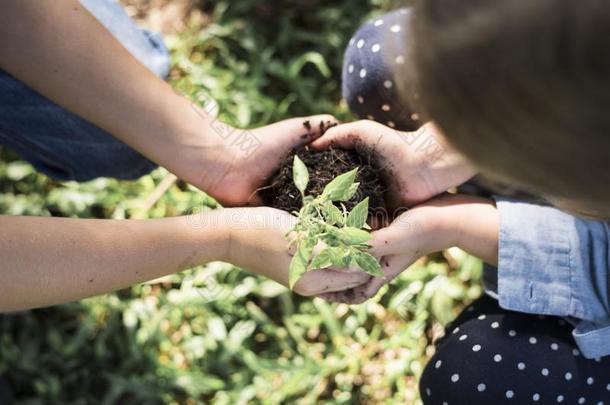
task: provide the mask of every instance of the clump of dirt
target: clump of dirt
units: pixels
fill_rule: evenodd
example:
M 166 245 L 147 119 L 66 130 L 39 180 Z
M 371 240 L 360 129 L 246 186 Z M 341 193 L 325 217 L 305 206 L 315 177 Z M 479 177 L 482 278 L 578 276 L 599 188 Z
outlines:
M 268 186 L 261 190 L 261 195 L 265 204 L 272 207 L 290 212 L 297 211 L 302 207 L 301 195 L 293 182 L 292 167 L 295 153 L 302 160 L 309 170 L 310 181 L 305 194 L 316 196 L 321 194 L 328 183 L 338 176 L 355 168 L 359 168 L 357 180 L 360 184 L 358 191 L 352 199 L 344 203 L 347 209 L 351 210 L 356 204 L 368 196 L 370 210 L 384 209 L 385 205 L 384 196 L 386 189 L 381 179 L 379 170 L 374 165 L 375 160 L 369 153 L 350 150 L 336 149 L 317 151 L 306 146 L 293 151 L 285 160 L 278 171 L 271 179 Z

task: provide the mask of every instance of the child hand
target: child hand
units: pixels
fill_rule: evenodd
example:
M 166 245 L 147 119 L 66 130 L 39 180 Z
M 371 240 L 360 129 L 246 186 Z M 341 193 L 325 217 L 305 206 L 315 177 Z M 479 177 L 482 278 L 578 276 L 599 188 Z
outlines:
M 373 158 L 377 157 L 375 162 L 384 173 L 389 189 L 387 197 L 388 209 L 395 209 L 420 203 L 444 192 L 448 189 L 461 184 L 473 176 L 476 172 L 459 154 L 448 146 L 439 130 L 432 124 L 428 124 L 415 132 L 401 132 L 372 121 L 359 121 L 354 123 L 344 124 L 330 129 L 321 137 L 313 142 L 312 146 L 318 149 L 325 149 L 332 146 L 348 149 L 355 149 L 373 152 Z
M 499 221 L 497 211 L 492 201 L 473 197 L 445 195 L 411 209 L 395 219 L 390 226 L 374 232 L 371 253 L 380 258 L 384 276 L 373 278 L 365 284 L 351 290 L 324 294 L 320 296 L 332 302 L 359 304 L 374 296 L 382 286 L 390 282 L 418 259 L 428 254 L 456 246 L 492 264 L 497 264 Z
M 288 287 L 288 271 L 292 256 L 288 249 L 289 241 L 286 236 L 296 223 L 297 219 L 286 212 L 270 208 L 262 207 L 258 208 L 250 208 L 225 210 L 225 221 L 229 223 L 231 241 L 226 261 L 253 272 L 274 280 Z M 300 295 L 313 296 L 329 292 L 339 291 L 356 287 L 371 279 L 365 272 L 340 269 L 326 269 L 307 272 L 294 286 L 294 291 Z

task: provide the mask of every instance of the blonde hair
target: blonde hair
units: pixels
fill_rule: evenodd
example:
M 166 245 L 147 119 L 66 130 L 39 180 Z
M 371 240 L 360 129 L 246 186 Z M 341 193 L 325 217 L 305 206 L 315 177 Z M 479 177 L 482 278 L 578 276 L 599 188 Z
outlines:
M 483 171 L 493 177 L 549 198 L 564 207 L 581 214 L 610 219 L 610 6 L 603 0 L 418 0 L 414 8 L 412 64 L 419 95 L 418 108 L 441 128 L 451 143 Z

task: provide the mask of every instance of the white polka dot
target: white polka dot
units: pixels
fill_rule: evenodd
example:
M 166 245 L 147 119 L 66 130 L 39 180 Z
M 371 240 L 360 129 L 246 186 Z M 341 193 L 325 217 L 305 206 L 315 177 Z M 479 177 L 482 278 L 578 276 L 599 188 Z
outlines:
M 383 19 L 379 19 L 374 22 L 374 26 L 378 27 L 384 24 L 384 23 Z
M 596 357 L 594 360 L 599 363 L 600 361 L 601 363 L 601 358 L 600 357 Z
M 373 121 L 375 120 L 375 117 L 371 115 L 367 115 L 367 119 Z
M 507 390 L 505 396 L 506 394 L 506 398 L 510 399 L 514 397 L 514 392 L 511 390 Z
M 602 401 L 600 401 L 596 404 L 599 405 L 604 405 L 604 402 Z
M 534 337 L 530 337 L 529 339 L 529 343 L 531 344 L 535 344 L 537 343 L 537 339 Z
M 609 383 L 606 387 L 606 390 L 609 391 L 610 391 L 610 385 Z
M 548 376 L 549 374 L 549 370 L 546 368 L 544 368 L 541 370 L 541 374 L 544 376 Z
M 537 393 L 535 393 L 532 398 L 534 402 L 535 400 L 536 402 L 540 400 L 540 395 Z
M 363 104 L 364 102 L 364 98 L 362 96 L 358 96 L 357 99 L 357 100 L 359 104 Z
M 452 333 L 455 334 L 460 331 L 459 327 L 456 327 L 453 331 Z
M 445 401 L 441 404 L 444 405 L 450 405 Z
M 354 68 L 355 69 L 353 64 L 350 64 L 348 67 L 348 71 L 350 74 L 354 72 Z
M 459 381 L 460 376 L 458 375 L 460 374 L 453 374 L 451 377 L 451 381 L 455 383 L 458 381 Z
M 387 89 L 389 89 L 393 87 L 393 82 L 390 80 L 388 80 L 384 82 L 384 87 Z
M 414 114 L 410 114 L 412 115 L 410 116 L 413 121 L 418 121 L 419 119 L 419 115 L 416 113 L 412 113 Z
M 431 390 L 428 388 L 426 388 L 426 394 L 427 396 L 431 396 Z
M 579 350 L 575 349 L 574 350 L 573 348 L 572 353 L 575 356 L 579 356 L 580 354 Z
M 486 385 L 482 383 L 477 386 L 477 390 L 480 392 L 484 392 L 486 389 Z
M 516 331 L 512 330 L 509 330 L 508 335 L 512 337 L 516 336 L 517 332 L 516 334 Z
M 468 335 L 464 334 L 465 335 L 461 335 L 459 338 L 460 341 L 463 341 L 467 339 Z
M 578 401 L 579 404 L 584 404 L 586 401 L 587 400 L 583 397 L 580 397 Z
M 388 121 L 387 125 L 392 128 L 395 128 L 396 124 L 392 121 Z
M 564 376 L 567 381 L 568 379 L 568 381 L 572 379 L 572 374 L 570 372 L 566 372 Z
M 380 44 L 375 44 L 371 47 L 371 51 L 374 53 L 375 53 L 379 52 L 381 48 Z
M 520 370 L 524 370 L 526 367 L 525 363 L 521 362 L 519 364 L 518 362 L 517 368 Z
M 494 329 L 499 327 L 499 322 L 493 322 L 491 325 L 492 329 L 493 327 Z
M 436 361 L 435 366 L 436 369 L 440 368 L 442 364 L 442 362 L 443 361 L 440 360 Z
M 481 315 L 477 318 L 480 320 L 484 320 L 486 317 L 486 315 L 484 314 Z
M 401 26 L 399 25 L 393 25 L 390 29 L 391 32 L 397 33 L 401 31 Z
M 366 69 L 361 69 L 360 72 L 360 74 L 359 74 L 361 78 L 365 78 L 367 74 L 367 73 Z
M 554 343 L 552 343 L 550 347 L 551 347 L 551 349 L 555 351 L 558 350 L 559 347 L 558 344 Z
M 557 399 L 558 404 L 559 403 L 563 402 L 564 398 L 564 396 L 562 395 L 558 395 L 556 401 Z
M 495 362 L 501 362 L 502 360 L 502 356 L 500 354 L 496 354 L 493 359 L 494 359 Z
M 592 385 L 594 383 L 594 379 L 592 377 L 588 377 L 586 381 L 588 385 Z
M 478 345 L 475 345 L 472 347 L 472 351 L 475 352 L 477 352 L 481 350 L 481 346 L 477 344 Z
M 404 64 L 405 62 L 405 57 L 401 55 L 401 56 L 396 57 L 395 62 L 398 64 Z
M 390 105 L 385 104 L 382 106 L 382 110 L 385 112 L 389 112 L 391 109 Z
M 365 44 L 365 40 L 362 39 L 358 41 L 356 45 L 359 50 L 361 47 L 362 49 Z

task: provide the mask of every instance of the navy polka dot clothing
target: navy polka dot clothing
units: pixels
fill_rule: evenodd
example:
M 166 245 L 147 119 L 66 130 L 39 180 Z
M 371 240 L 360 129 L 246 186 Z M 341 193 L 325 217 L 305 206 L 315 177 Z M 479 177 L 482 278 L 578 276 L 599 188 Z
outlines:
M 401 130 L 414 130 L 420 126 L 419 114 L 399 100 L 394 72 L 399 72 L 407 66 L 406 41 L 406 32 L 412 14 L 407 10 L 399 10 L 365 24 L 351 39 L 345 53 L 343 72 L 343 95 L 351 110 L 361 118 L 377 121 L 387 126 Z
M 437 342 L 437 352 L 427 366 L 420 381 L 420 393 L 425 404 L 439 405 L 514 404 L 610 404 L 610 357 L 587 359 L 581 355 L 571 336 L 572 326 L 561 318 L 524 314 L 501 309 L 496 300 L 485 295 L 470 306 L 446 329 L 444 338 Z
M 445 336 L 437 344 L 437 352 L 426 367 L 420 381 L 420 394 L 425 405 L 532 404 L 579 404 L 610 405 L 610 357 L 592 360 L 584 358 L 579 352 L 571 335 L 573 327 L 561 318 L 525 314 L 502 310 L 493 298 L 484 296 L 471 305 L 447 328 Z M 350 107 L 360 118 L 374 120 L 388 126 L 407 131 L 420 127 L 419 114 L 400 100 L 396 91 L 396 78 L 398 74 L 408 74 L 407 58 L 408 30 L 411 14 L 408 10 L 400 10 L 365 24 L 353 37 L 346 50 L 343 77 L 343 94 Z

